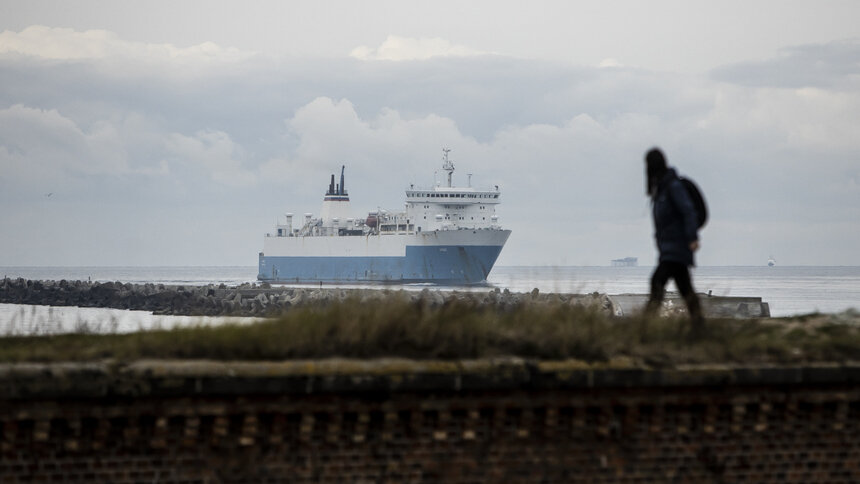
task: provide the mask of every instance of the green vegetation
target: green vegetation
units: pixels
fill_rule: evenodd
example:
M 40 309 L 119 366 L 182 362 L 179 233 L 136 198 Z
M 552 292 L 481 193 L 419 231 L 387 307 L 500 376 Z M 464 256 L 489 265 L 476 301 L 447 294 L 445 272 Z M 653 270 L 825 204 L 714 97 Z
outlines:
M 847 361 L 860 354 L 860 313 L 852 311 L 838 315 L 816 315 L 787 319 L 754 320 L 710 319 L 704 334 L 692 337 L 684 318 L 613 318 L 597 305 L 588 306 L 557 298 L 551 301 L 528 300 L 508 307 L 488 306 L 469 298 L 453 299 L 438 307 L 424 299 L 413 301 L 402 295 L 394 294 L 382 301 L 364 302 L 358 297 L 324 305 L 296 308 L 280 317 L 253 324 L 229 324 L 123 334 L 74 334 L 55 336 L 9 337 L 0 339 L 0 362 L 113 360 L 128 361 L 145 358 L 174 359 L 272 360 L 338 357 L 356 358 L 401 357 L 419 359 L 468 359 L 509 355 L 546 360 L 574 359 L 589 362 L 611 362 L 656 367 L 703 363 L 798 363 L 816 361 Z

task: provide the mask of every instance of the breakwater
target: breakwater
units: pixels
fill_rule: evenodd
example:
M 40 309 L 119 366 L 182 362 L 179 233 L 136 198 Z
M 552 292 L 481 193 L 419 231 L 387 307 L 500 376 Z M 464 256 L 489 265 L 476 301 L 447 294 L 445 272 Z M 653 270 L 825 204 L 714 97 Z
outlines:
M 312 360 L 271 362 L 155 361 L 48 364 L 0 364 L 0 474 L 5 482 L 272 482 L 444 482 L 449 483 L 516 482 L 568 483 L 749 482 L 848 483 L 860 481 L 860 366 L 849 364 L 785 366 L 717 366 L 653 369 L 609 364 L 500 358 L 483 360 Z
M 250 317 L 275 316 L 293 308 L 309 305 L 323 305 L 352 298 L 362 303 L 384 303 L 385 299 L 395 294 L 433 306 L 440 306 L 453 299 L 467 299 L 479 306 L 491 306 L 501 309 L 512 308 L 524 303 L 546 303 L 595 306 L 613 316 L 627 316 L 635 313 L 648 300 L 645 295 L 568 294 L 542 293 L 535 289 L 529 292 L 512 292 L 506 289 L 492 288 L 464 291 L 429 289 L 410 291 L 386 289 L 383 285 L 376 289 L 360 289 L 291 287 L 263 284 L 183 286 L 148 283 L 140 284 L 117 282 L 61 281 L 44 281 L 19 278 L 0 280 L 0 303 L 58 306 L 94 307 L 148 311 L 159 315 L 216 316 Z M 701 294 L 703 309 L 707 317 L 770 317 L 769 305 L 757 297 L 711 297 Z M 668 295 L 664 307 L 667 313 L 684 312 L 684 303 L 675 295 Z
M 597 304 L 611 312 L 612 302 L 607 296 L 596 293 L 585 295 L 542 294 L 536 289 L 527 293 L 518 293 L 497 289 L 476 292 L 427 289 L 419 291 L 390 290 L 381 285 L 379 289 L 348 289 L 324 287 L 317 288 L 274 286 L 267 283 L 258 284 L 189 286 L 156 284 L 137 284 L 117 282 L 56 281 L 4 279 L 0 284 L 0 303 L 112 308 L 150 311 L 156 314 L 218 316 L 273 316 L 291 308 L 309 305 L 320 305 L 354 298 L 363 303 L 381 302 L 393 294 L 399 294 L 415 301 L 422 300 L 431 306 L 440 306 L 452 299 L 469 299 L 479 305 L 497 306 L 502 309 L 516 306 L 524 302 L 556 302 L 585 305 Z

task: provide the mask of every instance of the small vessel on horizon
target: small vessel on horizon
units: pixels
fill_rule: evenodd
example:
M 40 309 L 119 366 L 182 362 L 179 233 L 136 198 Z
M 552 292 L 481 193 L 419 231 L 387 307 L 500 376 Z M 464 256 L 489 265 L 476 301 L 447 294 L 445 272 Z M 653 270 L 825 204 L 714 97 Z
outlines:
M 624 258 L 611 260 L 611 267 L 638 267 L 638 257 L 626 257 Z
M 767 264 L 770 268 L 771 267 L 775 266 L 776 262 L 772 255 L 768 259 Z

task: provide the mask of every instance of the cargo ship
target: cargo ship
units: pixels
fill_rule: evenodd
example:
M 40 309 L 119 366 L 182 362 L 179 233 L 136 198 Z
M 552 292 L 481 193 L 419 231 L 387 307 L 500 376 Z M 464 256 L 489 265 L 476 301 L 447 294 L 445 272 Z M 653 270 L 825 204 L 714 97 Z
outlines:
M 288 213 L 277 223 L 275 234 L 266 234 L 259 257 L 258 280 L 273 283 L 394 283 L 398 284 L 429 283 L 444 285 L 472 285 L 485 283 L 488 276 L 511 232 L 500 226 L 496 208 L 500 201 L 499 186 L 481 189 L 471 187 L 471 174 L 466 187 L 453 186 L 454 163 L 449 159 L 449 149 L 443 149 L 442 168 L 447 174 L 447 183 L 437 182 L 432 187 L 422 188 L 411 185 L 406 191 L 405 211 L 378 210 L 356 218 L 351 215 L 349 195 L 345 187 L 345 166 L 341 166 L 340 183 L 336 183 L 333 173 L 323 200 L 320 216 L 305 213 L 298 227 L 293 228 L 293 214 Z

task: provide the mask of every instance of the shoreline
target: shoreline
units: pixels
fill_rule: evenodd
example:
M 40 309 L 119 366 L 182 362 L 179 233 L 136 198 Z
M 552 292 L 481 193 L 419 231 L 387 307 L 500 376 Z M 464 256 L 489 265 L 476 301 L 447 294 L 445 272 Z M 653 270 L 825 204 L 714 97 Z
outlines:
M 267 283 L 247 283 L 231 286 L 225 284 L 191 285 L 178 285 L 147 283 L 36 280 L 7 278 L 0 281 L 0 303 L 15 304 L 146 311 L 156 315 L 179 316 L 275 317 L 297 307 L 318 306 L 354 299 L 362 303 L 382 303 L 390 297 L 405 297 L 414 302 L 423 302 L 431 307 L 439 307 L 453 300 L 468 300 L 479 307 L 494 307 L 500 310 L 510 309 L 526 303 L 557 303 L 580 306 L 596 306 L 610 316 L 630 316 L 636 314 L 648 299 L 645 294 L 627 294 L 611 295 L 595 292 L 587 294 L 543 293 L 536 288 L 528 292 L 512 292 L 507 289 L 491 288 L 482 291 L 471 287 L 460 290 L 425 287 L 419 290 L 394 289 L 384 286 L 373 288 L 341 288 L 334 286 L 322 286 L 318 288 L 280 286 Z M 700 294 L 706 317 L 737 318 L 770 318 L 769 305 L 758 297 L 729 297 Z M 665 315 L 685 312 L 684 304 L 676 294 L 668 293 L 663 307 Z
M 612 311 L 612 301 L 604 294 L 594 293 L 585 295 L 571 294 L 540 293 L 537 289 L 523 293 L 495 288 L 484 291 L 478 291 L 423 288 L 419 290 L 392 289 L 382 286 L 375 288 L 341 288 L 334 286 L 323 286 L 318 288 L 278 286 L 267 283 L 248 283 L 232 286 L 223 284 L 193 285 L 179 285 L 144 283 L 36 280 L 17 278 L 0 281 L 0 303 L 12 304 L 114 309 L 147 311 L 155 315 L 194 316 L 272 317 L 294 308 L 316 305 L 323 305 L 355 298 L 363 302 L 378 302 L 395 295 L 407 297 L 412 301 L 424 301 L 432 307 L 441 306 L 453 299 L 468 299 L 482 306 L 513 307 L 525 302 L 560 302 L 585 305 L 598 304 L 607 311 Z

